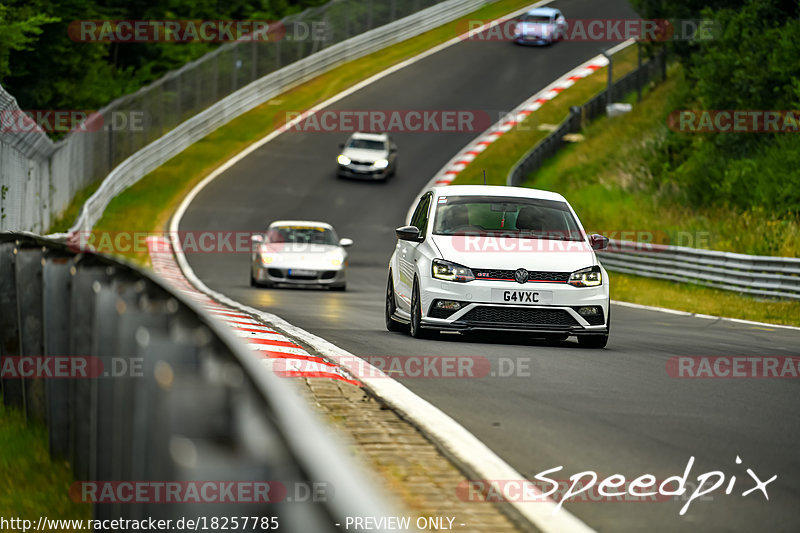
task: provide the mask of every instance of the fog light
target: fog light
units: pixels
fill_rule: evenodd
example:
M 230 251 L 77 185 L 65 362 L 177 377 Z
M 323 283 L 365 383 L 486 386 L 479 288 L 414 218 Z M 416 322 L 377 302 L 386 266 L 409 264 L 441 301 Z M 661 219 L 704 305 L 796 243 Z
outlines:
M 595 316 L 599 315 L 601 311 L 600 307 L 596 306 L 587 306 L 578 308 L 578 313 L 582 316 Z
M 455 301 L 441 300 L 437 300 L 435 307 L 439 309 L 442 309 L 455 311 L 461 308 L 461 303 Z

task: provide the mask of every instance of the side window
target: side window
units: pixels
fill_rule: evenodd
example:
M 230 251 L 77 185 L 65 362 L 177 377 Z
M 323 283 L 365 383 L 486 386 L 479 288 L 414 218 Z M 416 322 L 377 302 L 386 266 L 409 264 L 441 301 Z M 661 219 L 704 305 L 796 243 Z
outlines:
M 429 208 L 432 195 L 431 193 L 426 193 L 421 199 L 412 217 L 411 225 L 416 227 L 420 230 L 420 234 L 424 234 L 427 225 Z

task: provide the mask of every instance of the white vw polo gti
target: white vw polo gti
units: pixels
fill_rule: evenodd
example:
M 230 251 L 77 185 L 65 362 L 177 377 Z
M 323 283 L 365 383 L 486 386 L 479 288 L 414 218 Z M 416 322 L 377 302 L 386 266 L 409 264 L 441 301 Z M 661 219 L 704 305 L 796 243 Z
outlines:
M 593 251 L 607 247 L 608 239 L 601 235 L 587 236 L 572 207 L 561 194 L 526 188 L 495 186 L 446 186 L 433 188 L 422 194 L 408 225 L 397 229 L 398 242 L 390 260 L 385 309 L 386 326 L 391 331 L 409 329 L 412 336 L 420 337 L 428 330 L 495 330 L 534 333 L 554 340 L 563 340 L 574 334 L 581 346 L 600 348 L 606 346 L 610 324 L 609 278 Z

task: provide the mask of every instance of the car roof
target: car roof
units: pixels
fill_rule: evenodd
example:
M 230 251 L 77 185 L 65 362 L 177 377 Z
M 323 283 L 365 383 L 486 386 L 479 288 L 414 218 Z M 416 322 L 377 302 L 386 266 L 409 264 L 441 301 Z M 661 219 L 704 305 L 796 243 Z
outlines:
M 274 221 L 268 226 L 271 228 L 277 227 L 296 226 L 308 226 L 319 227 L 327 229 L 333 229 L 331 225 L 327 223 L 319 221 L 301 220 L 277 220 L 279 221 Z
M 536 8 L 528 11 L 526 14 L 529 15 L 550 16 L 554 16 L 560 12 L 556 8 L 543 7 L 539 7 L 541 8 Z
M 431 188 L 436 197 L 449 196 L 468 196 L 499 197 L 516 197 L 559 201 L 568 203 L 566 199 L 560 194 L 555 192 L 523 187 L 518 187 L 487 185 L 452 185 Z
M 388 141 L 388 134 L 384 133 L 357 132 L 354 132 L 350 138 L 356 139 L 360 139 L 380 141 Z

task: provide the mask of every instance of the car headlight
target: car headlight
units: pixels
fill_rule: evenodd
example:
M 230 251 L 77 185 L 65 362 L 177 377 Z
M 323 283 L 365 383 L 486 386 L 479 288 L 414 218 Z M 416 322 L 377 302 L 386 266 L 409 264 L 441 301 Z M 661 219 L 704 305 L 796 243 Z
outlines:
M 376 168 L 381 169 L 387 168 L 389 163 L 387 159 L 378 159 L 371 165 Z
M 594 266 L 578 270 L 571 274 L 568 281 L 569 284 L 578 287 L 592 287 L 602 285 L 602 273 L 599 266 Z
M 277 260 L 278 260 L 278 256 L 276 254 L 268 253 L 262 253 L 260 254 L 261 262 L 264 264 L 270 264 Z
M 432 275 L 434 278 L 448 281 L 464 282 L 468 282 L 475 279 L 473 272 L 469 268 L 447 261 L 440 259 L 434 259 L 432 265 Z
M 351 163 L 351 159 L 347 156 L 343 154 L 340 154 L 337 158 L 337 162 L 341 165 L 345 166 L 350 164 Z
M 516 38 L 516 36 L 520 36 L 522 32 L 521 27 L 518 25 L 514 27 L 513 32 L 513 34 Z

